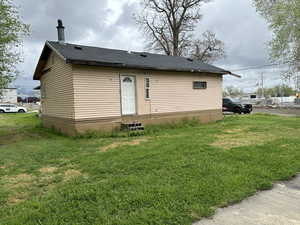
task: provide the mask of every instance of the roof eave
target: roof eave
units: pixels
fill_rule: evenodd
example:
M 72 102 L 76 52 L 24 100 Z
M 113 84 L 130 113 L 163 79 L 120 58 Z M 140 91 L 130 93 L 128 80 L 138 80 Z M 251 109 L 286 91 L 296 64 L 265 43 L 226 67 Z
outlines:
M 230 73 L 228 72 L 230 71 L 219 71 L 221 72 L 215 71 L 196 70 L 190 69 L 192 70 L 180 70 L 172 68 L 163 68 L 147 66 L 133 65 L 129 65 L 122 63 L 113 63 L 103 62 L 93 61 L 81 60 L 67 59 L 66 62 L 71 64 L 78 65 L 100 66 L 105 67 L 124 68 L 131 69 L 141 69 L 148 70 L 167 71 L 185 72 L 198 73 L 210 73 L 222 75 Z
M 240 78 L 243 76 L 236 74 L 235 74 L 229 71 L 227 71 L 229 72 L 225 74 L 227 74 L 235 77 Z
M 45 53 L 46 49 L 48 46 L 47 47 L 47 42 L 46 42 L 43 48 L 42 52 L 40 56 L 36 67 L 35 70 L 33 77 L 33 80 L 39 80 L 38 73 L 39 75 L 39 72 L 43 66 L 42 63 L 42 59 Z
M 41 54 L 33 76 L 33 80 L 40 80 L 41 74 L 41 70 L 45 64 L 43 58 L 47 53 L 46 54 L 47 49 L 48 49 L 54 52 L 64 60 L 66 61 L 66 58 L 55 49 L 49 42 L 50 41 L 46 41 Z

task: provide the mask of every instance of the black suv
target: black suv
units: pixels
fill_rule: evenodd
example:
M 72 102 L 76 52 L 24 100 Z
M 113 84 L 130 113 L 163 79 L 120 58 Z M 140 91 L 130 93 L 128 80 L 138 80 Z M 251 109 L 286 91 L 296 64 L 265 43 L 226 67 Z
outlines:
M 244 104 L 234 103 L 231 99 L 227 98 L 223 98 L 223 112 L 231 112 L 240 114 L 244 113 L 247 114 L 251 113 L 252 109 L 252 105 L 250 104 Z

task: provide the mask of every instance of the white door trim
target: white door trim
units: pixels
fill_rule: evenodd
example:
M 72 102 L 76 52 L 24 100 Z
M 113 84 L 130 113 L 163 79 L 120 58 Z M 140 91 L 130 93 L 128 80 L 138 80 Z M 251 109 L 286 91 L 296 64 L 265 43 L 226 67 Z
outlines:
M 137 100 L 136 91 L 137 93 L 136 86 L 136 77 L 133 75 L 129 75 L 121 74 L 120 77 L 120 91 L 121 111 L 121 115 L 136 115 L 137 113 Z M 129 81 L 127 84 L 123 82 L 125 77 L 132 79 L 132 84 L 131 86 Z M 127 90 L 124 89 L 126 86 Z

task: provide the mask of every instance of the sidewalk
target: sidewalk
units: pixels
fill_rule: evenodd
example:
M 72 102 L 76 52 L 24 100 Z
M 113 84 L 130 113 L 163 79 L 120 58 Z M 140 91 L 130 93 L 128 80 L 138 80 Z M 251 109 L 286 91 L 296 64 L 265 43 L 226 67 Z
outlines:
M 292 181 L 275 184 L 273 189 L 261 192 L 245 200 L 238 204 L 221 209 L 218 209 L 216 215 L 211 219 L 205 219 L 193 224 L 196 225 L 300 225 L 300 174 Z

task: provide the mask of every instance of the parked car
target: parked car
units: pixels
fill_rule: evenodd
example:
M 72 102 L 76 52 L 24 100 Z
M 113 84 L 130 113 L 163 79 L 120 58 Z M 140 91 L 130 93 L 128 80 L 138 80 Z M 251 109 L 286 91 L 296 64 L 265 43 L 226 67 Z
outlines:
M 26 113 L 27 111 L 28 110 L 24 107 L 20 107 L 16 105 L 12 104 L 0 104 L 0 113 Z
M 231 99 L 227 98 L 223 98 L 223 112 L 231 112 L 241 114 L 243 113 L 248 114 L 252 112 L 252 104 L 244 104 L 233 102 Z

